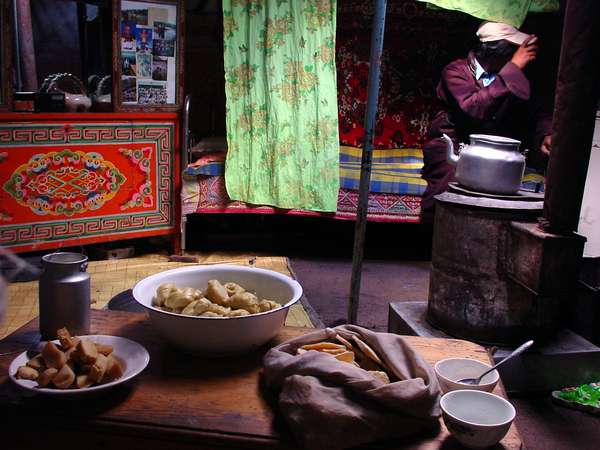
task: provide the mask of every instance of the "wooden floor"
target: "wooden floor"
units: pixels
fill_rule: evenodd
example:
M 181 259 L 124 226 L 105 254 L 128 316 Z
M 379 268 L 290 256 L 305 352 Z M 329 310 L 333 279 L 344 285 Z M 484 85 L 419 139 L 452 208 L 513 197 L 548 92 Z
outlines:
M 88 270 L 91 276 L 91 288 L 92 308 L 101 309 L 116 295 L 131 288 L 141 279 L 150 275 L 163 271 L 184 266 L 189 266 L 191 263 L 170 262 L 168 256 L 161 254 L 149 254 L 139 257 L 99 261 L 93 261 L 89 263 Z M 8 308 L 4 323 L 0 324 L 0 339 L 4 337 L 38 315 L 38 281 L 13 283 L 8 288 Z M 242 265 L 249 265 L 252 260 L 257 267 L 273 270 L 291 276 L 288 259 L 284 257 L 256 256 L 250 254 L 214 252 L 201 255 L 195 255 L 198 259 L 199 264 L 211 264 L 226 263 Z M 290 308 L 286 324 L 292 326 L 314 327 L 311 320 L 300 302 Z

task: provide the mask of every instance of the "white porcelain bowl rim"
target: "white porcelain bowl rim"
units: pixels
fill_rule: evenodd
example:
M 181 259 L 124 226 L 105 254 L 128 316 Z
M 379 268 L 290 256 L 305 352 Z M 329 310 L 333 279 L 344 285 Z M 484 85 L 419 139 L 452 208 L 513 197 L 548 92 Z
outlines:
M 162 314 L 184 319 L 197 320 L 242 320 L 255 318 L 259 316 L 272 314 L 284 308 L 288 308 L 300 300 L 303 291 L 301 285 L 295 280 L 285 275 L 267 269 L 255 268 L 230 264 L 217 264 L 206 266 L 195 266 L 178 268 L 160 272 L 140 280 L 133 288 L 133 296 L 136 302 L 145 308 Z M 154 279 L 164 277 L 172 273 L 192 272 L 198 270 L 199 267 L 209 269 L 233 269 L 240 272 L 256 271 L 288 283 L 293 287 L 294 293 L 294 297 L 279 308 L 264 312 L 252 314 L 245 316 L 223 317 L 191 316 L 165 311 L 151 305 L 147 305 L 140 300 L 136 294 L 141 284 L 150 282 Z
M 513 405 L 505 399 L 495 394 L 483 391 L 475 390 L 454 390 L 456 391 L 451 391 L 443 395 L 440 400 L 440 406 L 444 413 L 458 421 L 481 427 L 490 428 L 494 428 L 511 423 L 514 419 L 516 415 L 516 411 Z M 443 403 L 447 402 L 449 397 L 460 395 L 465 392 L 472 396 L 482 395 L 492 397 L 508 405 L 511 415 L 510 419 L 505 421 L 492 424 L 484 424 L 470 421 L 456 416 L 450 413 Z
M 471 358 L 460 358 L 455 357 L 451 358 L 446 358 L 439 361 L 435 363 L 434 368 L 435 373 L 445 379 L 454 383 L 458 383 L 460 384 L 458 380 L 453 380 L 449 378 L 440 370 L 440 366 L 445 362 L 450 361 L 463 361 L 467 360 L 476 362 L 490 369 L 492 366 L 488 364 L 478 360 Z M 479 386 L 483 386 L 485 387 L 490 386 L 498 382 L 500 377 L 498 372 L 499 371 L 495 370 L 489 373 L 493 375 L 494 380 L 490 382 L 486 383 L 479 383 Z

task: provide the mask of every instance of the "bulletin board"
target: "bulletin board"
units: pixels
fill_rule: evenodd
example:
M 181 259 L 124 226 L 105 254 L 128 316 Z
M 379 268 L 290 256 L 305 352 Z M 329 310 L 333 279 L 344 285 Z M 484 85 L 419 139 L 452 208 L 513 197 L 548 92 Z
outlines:
M 114 64 L 115 80 L 113 94 L 116 110 L 155 111 L 177 110 L 181 107 L 183 95 L 183 9 L 180 1 L 156 0 L 120 0 L 115 3 L 114 38 Z

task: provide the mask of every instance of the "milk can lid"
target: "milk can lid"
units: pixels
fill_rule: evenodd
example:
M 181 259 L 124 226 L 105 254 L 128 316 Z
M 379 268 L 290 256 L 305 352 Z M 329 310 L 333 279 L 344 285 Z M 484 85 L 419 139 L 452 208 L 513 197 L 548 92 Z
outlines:
M 62 264 L 78 264 L 86 262 L 89 258 L 87 256 L 79 253 L 71 252 L 57 252 L 49 254 L 43 256 L 42 259 L 45 263 Z

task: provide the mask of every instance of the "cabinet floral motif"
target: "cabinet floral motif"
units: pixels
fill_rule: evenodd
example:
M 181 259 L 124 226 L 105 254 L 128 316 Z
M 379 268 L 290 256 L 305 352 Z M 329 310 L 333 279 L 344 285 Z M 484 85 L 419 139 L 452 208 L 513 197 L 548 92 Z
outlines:
M 175 181 L 175 151 L 176 121 L 154 122 L 134 121 L 86 123 L 73 121 L 68 123 L 36 122 L 23 123 L 11 122 L 0 124 L 0 245 L 19 251 L 24 251 L 171 233 L 175 231 L 174 203 Z

